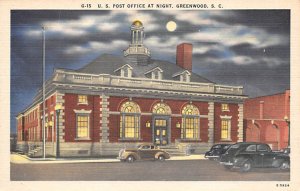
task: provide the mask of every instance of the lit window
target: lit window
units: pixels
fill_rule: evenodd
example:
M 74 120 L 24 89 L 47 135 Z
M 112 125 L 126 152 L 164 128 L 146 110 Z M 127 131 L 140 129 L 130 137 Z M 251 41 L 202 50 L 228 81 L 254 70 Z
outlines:
M 127 102 L 125 102 L 121 107 L 120 127 L 120 138 L 138 139 L 139 138 L 140 126 L 140 109 L 139 107 L 136 103 L 129 101 Z
M 87 95 L 78 95 L 78 104 L 87 104 L 88 103 L 87 99 Z
M 227 104 L 221 104 L 222 111 L 229 111 L 229 105 Z
M 222 119 L 221 122 L 221 139 L 224 140 L 229 140 L 230 138 L 230 132 L 231 126 L 230 128 L 231 123 L 230 125 L 230 120 L 228 119 Z
M 153 108 L 152 113 L 157 114 L 169 115 L 171 114 L 171 110 L 169 106 L 164 103 L 160 103 L 156 104 Z
M 183 139 L 199 139 L 199 128 L 200 130 L 199 121 L 199 110 L 194 105 L 188 104 L 190 105 L 185 106 L 182 111 L 182 119 L 181 138 Z
M 77 114 L 76 118 L 77 126 L 77 138 L 89 138 L 89 116 L 87 115 L 81 114 Z

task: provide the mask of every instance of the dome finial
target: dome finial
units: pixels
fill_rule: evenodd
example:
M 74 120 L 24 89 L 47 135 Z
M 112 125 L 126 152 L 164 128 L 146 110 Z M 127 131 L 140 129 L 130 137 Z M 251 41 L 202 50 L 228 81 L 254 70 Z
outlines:
M 142 22 L 139 20 L 135 20 L 132 24 L 132 26 L 141 27 L 143 26 Z

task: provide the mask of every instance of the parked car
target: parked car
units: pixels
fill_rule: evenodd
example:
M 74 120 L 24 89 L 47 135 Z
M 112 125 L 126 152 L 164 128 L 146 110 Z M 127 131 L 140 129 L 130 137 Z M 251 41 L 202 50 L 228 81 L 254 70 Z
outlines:
M 205 153 L 205 158 L 207 158 L 211 160 L 219 160 L 222 154 L 224 154 L 228 148 L 229 148 L 231 144 L 216 144 L 212 146 L 210 150 Z
M 252 167 L 273 167 L 283 169 L 288 169 L 290 166 L 290 158 L 288 155 L 278 152 L 272 152 L 272 151 L 268 144 L 251 142 L 244 142 L 238 143 L 233 145 L 222 155 L 220 160 L 220 164 L 224 165 L 225 168 L 230 169 L 236 167 L 240 168 L 241 171 L 244 172 L 250 171 Z
M 290 154 L 290 147 L 288 147 L 283 149 L 280 151 L 284 154 L 289 156 Z
M 118 159 L 120 159 L 120 161 L 134 162 L 136 160 L 155 160 L 164 161 L 165 159 L 169 159 L 170 157 L 169 153 L 151 144 L 141 144 L 143 145 L 139 145 L 137 149 L 124 149 L 120 150 Z

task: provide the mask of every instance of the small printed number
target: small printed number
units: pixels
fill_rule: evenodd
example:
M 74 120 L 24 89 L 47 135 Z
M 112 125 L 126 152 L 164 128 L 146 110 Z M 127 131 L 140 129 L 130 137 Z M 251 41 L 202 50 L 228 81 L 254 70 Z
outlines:
M 289 184 L 276 184 L 276 187 L 289 187 Z

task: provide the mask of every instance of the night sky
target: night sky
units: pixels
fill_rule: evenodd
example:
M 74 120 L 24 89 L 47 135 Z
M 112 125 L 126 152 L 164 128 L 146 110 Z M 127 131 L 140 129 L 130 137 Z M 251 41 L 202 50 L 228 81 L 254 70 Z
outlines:
M 231 11 L 227 10 L 221 11 L 172 11 L 168 10 L 158 11 L 29 11 L 16 10 L 11 12 L 11 131 L 15 132 L 16 127 L 15 116 L 29 105 L 36 93 L 38 88 L 42 86 L 42 26 L 46 26 L 46 79 L 52 75 L 54 68 L 61 68 L 76 69 L 80 68 L 104 53 L 114 54 L 122 56 L 130 41 L 130 25 L 136 18 L 144 24 L 145 35 L 144 45 L 150 49 L 152 58 L 176 62 L 176 46 L 183 42 L 193 43 L 193 71 L 217 83 L 231 85 L 244 85 L 245 94 L 254 97 L 282 92 L 290 88 L 290 10 L 255 10 Z M 176 31 L 171 32 L 166 29 L 166 24 L 170 21 L 174 21 L 177 25 Z

